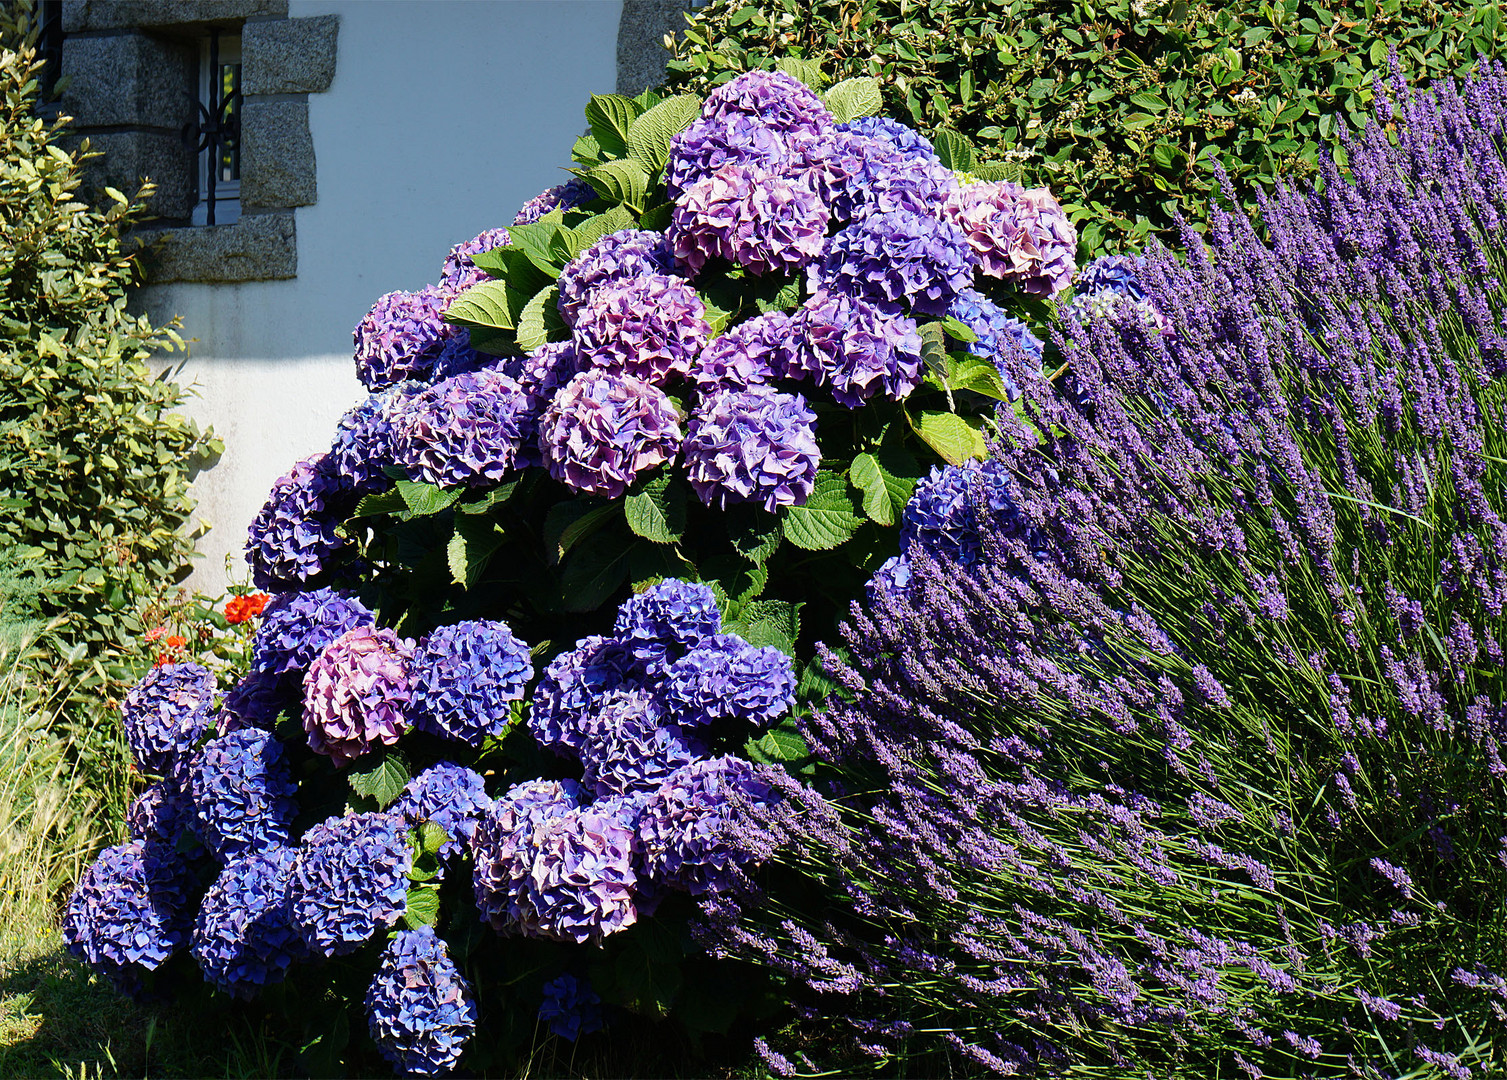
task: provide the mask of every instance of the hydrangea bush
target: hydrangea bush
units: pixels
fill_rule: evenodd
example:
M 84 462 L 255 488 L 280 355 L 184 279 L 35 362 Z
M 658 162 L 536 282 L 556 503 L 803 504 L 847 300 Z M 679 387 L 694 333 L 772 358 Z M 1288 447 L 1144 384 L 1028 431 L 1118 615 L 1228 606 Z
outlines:
M 1160 249 L 1139 264 L 1103 263 L 1084 295 L 1124 301 L 1062 321 L 1058 340 L 1072 374 L 1065 393 L 1039 377 L 1024 384 L 1018 411 L 1001 415 L 997 461 L 937 471 L 908 507 L 906 562 L 879 576 L 868 604 L 854 609 L 831 674 L 845 689 L 801 727 L 823 763 L 813 783 L 738 802 L 759 820 L 740 839 L 747 849 L 782 847 L 764 895 L 720 892 L 702 934 L 710 947 L 774 966 L 808 988 L 811 1025 L 801 1049 L 842 1051 L 820 1065 L 764 1047 L 774 1072 L 810 1074 L 942 1054 L 935 1071 L 1028 1075 L 1487 1078 L 1507 1070 L 1507 728 L 1503 655 L 1507 598 L 1507 276 L 1507 70 L 1493 65 L 1462 84 L 1409 93 L 1397 79 L 1364 136 L 1348 143 L 1349 173 L 1325 165 L 1321 186 L 1284 188 L 1267 198 L 1261 222 L 1214 207 L 1206 246 L 1189 230 L 1186 261 Z

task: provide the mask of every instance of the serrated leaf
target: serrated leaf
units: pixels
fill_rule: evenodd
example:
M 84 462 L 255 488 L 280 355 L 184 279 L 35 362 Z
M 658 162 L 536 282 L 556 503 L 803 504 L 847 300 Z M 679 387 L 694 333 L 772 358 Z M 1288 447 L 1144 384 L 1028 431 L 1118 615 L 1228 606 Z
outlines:
M 622 503 L 611 501 L 597 506 L 594 500 L 574 500 L 557 504 L 547 514 L 544 528 L 546 543 L 550 546 L 552 561 L 560 562 L 574 546 L 610 522 L 621 510 Z
M 559 294 L 558 286 L 553 285 L 539 291 L 525 306 L 519 317 L 516 332 L 518 347 L 525 352 L 532 353 L 549 340 L 550 328 L 548 315 L 553 312 L 558 315 L 557 305 Z
M 603 160 L 603 154 L 601 146 L 593 134 L 587 134 L 578 138 L 572 148 L 572 160 L 582 165 L 591 166 L 598 164 Z
M 663 168 L 668 160 L 674 136 L 687 127 L 697 118 L 701 109 L 701 99 L 694 94 L 681 94 L 661 101 L 634 120 L 627 134 L 627 153 L 651 174 Z
M 990 361 L 969 354 L 955 353 L 951 355 L 953 361 L 949 377 L 949 385 L 952 389 L 972 391 L 999 401 L 1007 402 L 1013 400 L 996 365 Z
M 552 282 L 558 278 L 560 270 L 569 259 L 569 240 L 570 230 L 556 217 L 552 219 L 548 216 L 528 225 L 513 226 L 509 228 L 510 243 L 507 248 L 522 253 L 535 268 Z M 510 273 L 509 285 L 516 289 L 518 285 Z
M 799 634 L 800 623 L 798 606 L 789 602 L 776 600 L 748 602 L 740 612 L 739 622 L 741 626 L 740 635 L 750 644 L 761 647 L 773 647 L 793 658 Z
M 520 481 L 512 481 L 487 490 L 476 497 L 458 502 L 455 508 L 458 514 L 474 515 L 487 513 L 492 508 L 509 500 L 519 487 Z
M 981 433 L 953 412 L 924 411 L 916 418 L 911 419 L 913 430 L 925 442 L 945 461 L 955 465 L 971 459 L 981 459 L 987 456 L 987 449 Z
M 593 95 L 585 108 L 585 116 L 592 130 L 592 134 L 603 152 L 613 157 L 619 157 L 626 152 L 626 139 L 632 123 L 639 113 L 639 106 L 631 99 L 618 94 L 605 95 Z
M 401 754 L 395 751 L 385 751 L 374 755 L 375 759 L 368 762 L 359 759 L 349 767 L 348 780 L 351 789 L 356 795 L 374 800 L 380 809 L 384 809 L 398 798 L 411 777 L 406 761 Z
M 984 164 L 976 164 L 972 170 L 973 175 L 981 181 L 994 182 L 1005 180 L 1013 182 L 1019 182 L 1021 175 L 1021 166 L 1017 163 L 988 163 Z
M 633 226 L 635 222 L 633 215 L 625 206 L 615 206 L 601 214 L 594 215 L 571 230 L 572 258 L 576 257 L 604 236 Z
M 711 299 L 704 291 L 698 294 L 704 306 L 704 320 L 710 328 L 713 337 L 720 336 L 724 331 L 735 314 L 734 310 L 723 307 Z
M 649 185 L 649 172 L 637 160 L 626 158 L 606 162 L 590 170 L 586 175 L 586 180 L 601 197 L 611 202 L 622 204 L 636 212 L 642 209 Z
M 943 128 L 936 131 L 931 140 L 938 157 L 944 166 L 958 172 L 967 172 L 973 169 L 976 156 L 970 141 L 960 133 L 950 129 Z
M 877 457 L 869 452 L 856 455 L 849 471 L 849 478 L 864 494 L 862 509 L 870 519 L 881 525 L 891 526 L 898 520 L 914 488 L 914 481 L 891 475 Z
M 763 564 L 776 552 L 783 537 L 783 523 L 779 517 L 751 507 L 744 507 L 737 513 L 729 513 L 723 517 L 732 547 L 740 556 L 756 564 Z
M 928 369 L 939 377 L 945 378 L 948 362 L 947 335 L 941 322 L 931 321 L 921 325 L 918 329 L 922 344 L 921 355 Z
M 403 921 L 409 929 L 416 930 L 422 927 L 433 926 L 437 923 L 440 910 L 440 897 L 437 889 L 427 884 L 411 886 L 407 893 Z
M 862 524 L 862 519 L 854 511 L 845 477 L 825 471 L 818 474 L 812 493 L 804 505 L 787 507 L 783 517 L 784 535 L 792 544 L 805 550 L 820 551 L 834 548 L 849 540 Z
M 361 498 L 351 516 L 355 518 L 399 513 L 408 510 L 407 504 L 400 493 L 395 488 L 387 491 L 369 494 Z
M 460 489 L 443 489 L 435 485 L 411 480 L 398 480 L 395 485 L 396 490 L 406 505 L 408 513 L 413 517 L 423 517 L 438 514 L 456 502 L 462 493 Z
M 493 280 L 482 282 L 464 291 L 451 302 L 444 316 L 446 322 L 466 327 L 510 331 L 516 327 L 518 317 L 529 298 L 513 289 L 506 282 Z
M 858 77 L 840 81 L 820 96 L 838 123 L 847 123 L 859 118 L 878 114 L 884 105 L 878 81 L 870 77 Z
M 665 202 L 645 209 L 640 218 L 639 227 L 647 231 L 662 232 L 670 225 L 674 207 L 671 203 Z
M 979 340 L 977 334 L 968 326 L 952 316 L 944 316 L 940 321 L 941 326 L 947 335 L 955 340 L 965 343 L 975 343 Z
M 627 495 L 624 501 L 624 512 L 628 524 L 634 533 L 657 544 L 670 544 L 679 541 L 684 534 L 687 512 L 687 499 L 684 486 L 674 482 L 671 474 L 666 469 L 640 485 L 638 490 Z
M 455 529 L 447 546 L 447 559 L 453 582 L 468 589 L 476 584 L 491 557 L 504 541 L 505 537 L 494 521 L 487 517 L 456 515 Z
M 419 851 L 428 854 L 437 854 L 441 848 L 450 838 L 445 829 L 432 820 L 426 820 L 418 827 L 419 845 Z
M 628 579 L 634 554 L 645 546 L 642 541 L 624 543 L 621 535 L 597 533 L 577 547 L 564 562 L 560 578 L 562 607 L 569 612 L 594 611 L 610 598 Z M 614 503 L 613 510 L 621 504 Z
M 776 69 L 791 76 L 813 90 L 820 91 L 826 84 L 826 78 L 819 63 L 812 60 L 793 57 L 782 57 L 776 64 Z

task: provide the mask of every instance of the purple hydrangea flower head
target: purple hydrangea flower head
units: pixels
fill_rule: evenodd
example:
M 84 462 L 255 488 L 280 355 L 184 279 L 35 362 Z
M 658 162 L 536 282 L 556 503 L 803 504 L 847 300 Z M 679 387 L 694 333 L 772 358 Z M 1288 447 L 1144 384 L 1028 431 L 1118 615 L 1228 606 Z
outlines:
M 440 627 L 425 637 L 418 648 L 412 672 L 412 695 L 409 714 L 415 728 L 479 747 L 488 736 L 502 735 L 511 720 L 513 702 L 521 701 L 534 671 L 529 650 L 503 622 L 478 620 Z
M 584 745 L 591 716 L 607 694 L 620 688 L 636 688 L 642 684 L 645 674 L 643 666 L 627 645 L 613 638 L 594 636 L 579 640 L 574 649 L 560 654 L 548 666 L 535 690 L 528 716 L 529 729 L 541 745 L 563 756 L 578 756 Z
M 743 390 L 772 380 L 777 372 L 786 370 L 791 366 L 794 332 L 790 314 L 779 310 L 773 310 L 743 322 L 711 341 L 699 355 L 690 374 L 703 394 L 721 390 Z
M 469 329 L 457 328 L 455 333 L 447 339 L 435 361 L 430 373 L 430 381 L 438 382 L 456 375 L 477 371 L 496 365 L 498 357 L 479 352 L 471 345 Z
M 721 631 L 721 617 L 715 595 L 706 585 L 667 578 L 625 601 L 620 608 L 614 626 L 614 635 L 649 674 L 658 675 L 686 652 Z
M 472 256 L 511 244 L 511 239 L 507 229 L 499 227 L 487 230 L 472 239 L 453 246 L 444 261 L 439 287 L 453 296 L 476 284 L 489 279 L 489 275 L 474 264 Z
M 607 696 L 593 716 L 581 754 L 584 767 L 582 784 L 599 798 L 653 791 L 672 773 L 702 756 L 704 751 L 670 724 L 663 704 L 649 690 L 616 690 Z
M 303 724 L 312 750 L 330 757 L 339 768 L 368 752 L 374 745 L 395 743 L 407 728 L 405 713 L 411 694 L 411 668 L 415 646 L 389 629 L 361 626 L 347 632 L 329 644 L 310 666 L 304 680 Z
M 578 311 L 574 337 L 578 354 L 597 368 L 658 384 L 672 375 L 685 375 L 711 337 L 703 302 L 688 281 L 667 274 L 650 273 L 604 285 L 593 291 L 588 302 Z
M 935 217 L 900 210 L 870 214 L 837 233 L 828 244 L 819 264 L 810 271 L 812 291 L 825 289 L 876 302 L 909 302 L 914 309 L 934 314 L 942 313 L 955 296 L 972 284 L 972 254 L 965 237 L 956 226 Z
M 675 264 L 664 234 L 645 230 L 625 229 L 603 236 L 565 267 L 559 278 L 558 309 L 567 326 L 575 327 L 580 312 L 599 287 L 645 275 L 671 275 Z
M 533 224 L 550 212 L 557 210 L 567 211 L 590 203 L 598 197 L 594 189 L 583 180 L 574 177 L 567 182 L 547 189 L 524 204 L 512 221 L 513 226 Z
M 1145 264 L 1145 258 L 1109 255 L 1099 257 L 1088 264 L 1079 275 L 1074 288 L 1082 294 L 1108 289 L 1134 300 L 1143 301 L 1147 299 L 1147 295 L 1141 283 L 1139 275 Z
M 62 934 L 69 951 L 124 989 L 135 989 L 142 974 L 158 969 L 185 942 L 193 882 L 180 858 L 168 847 L 142 840 L 134 840 L 106 849 L 83 874 L 73 890 L 62 918 Z
M 398 932 L 386 948 L 365 999 L 371 1036 L 384 1056 L 401 1075 L 440 1076 L 453 1073 L 477 1024 L 477 1008 L 472 987 L 449 955 L 445 942 L 428 926 Z
M 538 1018 L 550 1033 L 573 1042 L 581 1036 L 602 1030 L 604 1026 L 600 997 L 594 992 L 589 982 L 567 973 L 545 983 Z
M 163 845 L 169 850 L 175 849 L 186 831 L 190 829 L 195 819 L 192 799 L 175 780 L 163 780 L 148 786 L 131 803 L 125 816 L 129 838 Z
M 879 140 L 904 159 L 940 163 L 932 143 L 918 132 L 898 121 L 882 116 L 861 117 L 839 126 L 839 130 L 855 135 Z
M 725 165 L 686 189 L 676 201 L 668 234 L 674 255 L 695 276 L 710 259 L 722 258 L 757 275 L 790 273 L 808 265 L 821 255 L 830 217 L 827 207 L 808 184 L 797 176 L 783 177 L 756 166 L 734 163 Z
M 735 635 L 718 634 L 671 665 L 667 673 L 663 693 L 673 722 L 692 727 L 724 721 L 747 723 L 761 729 L 783 717 L 793 708 L 796 682 L 791 659 L 777 648 L 753 646 Z
M 959 293 L 953 300 L 946 313 L 971 329 L 978 339 L 964 346 L 971 354 L 995 363 L 999 370 L 1004 384 L 1012 399 L 1018 397 L 1019 390 L 1011 370 L 1016 352 L 1038 363 L 1043 355 L 1043 344 L 1025 323 L 1008 315 L 1003 309 L 975 290 L 969 289 Z
M 207 891 L 195 922 L 190 948 L 206 980 L 232 996 L 248 1000 L 255 997 L 263 987 L 283 981 L 292 965 L 308 958 L 308 948 L 290 920 L 285 902 L 297 852 L 289 846 L 278 844 L 243 853 L 230 860 Z
M 519 904 L 524 935 L 583 944 L 596 942 L 633 924 L 638 918 L 633 896 L 637 878 L 633 867 L 634 833 L 615 817 L 588 807 L 577 807 L 555 816 L 542 816 L 535 820 L 527 844 L 534 854 Z
M 215 690 L 215 677 L 203 666 L 193 663 L 177 663 L 156 666 L 128 692 L 121 707 L 125 737 L 138 768 L 144 773 L 167 777 L 183 767 L 210 726 L 210 708 Z
M 771 795 L 769 785 L 754 765 L 731 755 L 692 763 L 671 776 L 647 802 L 639 822 L 639 838 L 650 877 L 666 886 L 699 895 L 731 886 L 737 868 L 751 861 L 754 854 L 734 844 L 731 827 L 735 809 L 729 802 L 729 793 L 736 790 L 744 799 L 765 800 Z
M 403 410 L 394 428 L 395 460 L 408 471 L 412 479 L 444 487 L 489 485 L 501 480 L 511 469 L 521 436 L 521 418 L 528 400 L 516 381 L 493 368 L 448 377 L 415 396 Z
M 276 677 L 291 675 L 299 679 L 320 653 L 337 638 L 353 628 L 375 625 L 375 614 L 359 600 L 343 592 L 328 587 L 306 592 L 287 593 L 274 597 L 265 607 L 252 644 L 252 671 Z
M 294 798 L 297 791 L 281 743 L 269 732 L 251 727 L 211 739 L 197 756 L 190 772 L 190 785 L 199 834 L 208 848 L 223 863 L 246 852 L 291 841 L 291 825 L 298 809 Z
M 705 398 L 691 419 L 684 447 L 686 477 L 704 504 L 722 509 L 731 503 L 757 502 L 773 513 L 781 506 L 802 505 L 811 493 L 821 456 L 815 433 L 816 416 L 801 395 L 780 392 L 768 386 L 752 385 L 741 391 L 725 390 Z
M 819 145 L 773 127 L 760 118 L 739 114 L 731 114 L 722 118 L 700 117 L 673 138 L 666 176 L 667 193 L 677 201 L 686 191 L 728 166 L 746 167 L 768 174 L 782 175 L 802 170 L 810 151 Z
M 407 402 L 424 389 L 424 384 L 413 381 L 399 384 L 372 395 L 345 413 L 339 422 L 331 450 L 318 462 L 318 467 L 340 490 L 362 495 L 391 487 L 391 481 L 383 471 L 384 467 L 395 463 L 393 443 L 393 423 Z
M 714 89 L 707 97 L 702 109 L 702 116 L 711 119 L 725 119 L 735 116 L 759 117 L 776 129 L 787 132 L 800 131 L 814 138 L 824 136 L 834 127 L 835 121 L 814 90 L 787 73 L 776 71 L 753 70 L 744 73 Z
M 821 292 L 810 298 L 794 316 L 799 337 L 792 369 L 782 374 L 788 377 L 812 377 L 820 384 L 829 386 L 834 400 L 848 408 L 859 407 L 876 394 L 894 400 L 905 399 L 920 381 L 922 372 L 921 341 L 915 322 L 892 305 L 883 305 L 838 293 Z
M 298 700 L 297 685 L 290 679 L 281 679 L 253 670 L 234 684 L 226 692 L 215 718 L 218 732 L 224 734 L 248 728 L 273 729 L 278 716 L 283 710 L 295 705 Z
M 579 789 L 575 782 L 537 780 L 516 785 L 496 800 L 478 821 L 470 843 L 473 860 L 473 889 L 481 918 L 502 934 L 522 933 L 524 927 L 522 901 L 524 885 L 532 867 L 534 851 L 530 845 L 534 825 L 543 818 L 563 814 L 580 806 Z
M 491 808 L 492 800 L 486 795 L 483 777 L 472 770 L 449 762 L 441 762 L 427 769 L 409 781 L 402 794 L 389 810 L 414 827 L 428 820 L 444 829 L 450 838 L 441 847 L 440 854 L 444 859 L 458 854 L 474 835 L 478 821 Z
M 555 396 L 539 423 L 539 445 L 551 476 L 574 489 L 611 498 L 622 495 L 640 474 L 675 457 L 682 438 L 679 413 L 661 389 L 635 377 L 597 369 L 578 374 Z
M 902 554 L 890 558 L 877 570 L 866 585 L 866 594 L 872 602 L 886 596 L 901 596 L 908 590 L 911 579 L 910 565 L 906 555 Z
M 402 819 L 390 813 L 365 813 L 333 817 L 311 827 L 302 838 L 290 875 L 285 903 L 292 923 L 312 953 L 328 957 L 350 954 L 379 930 L 396 922 L 405 909 L 412 854 Z
M 543 414 L 559 390 L 577 375 L 591 366 L 588 360 L 577 351 L 572 340 L 545 344 L 521 361 L 516 377 L 526 396 L 526 408 L 520 416 L 520 445 L 515 464 L 520 468 L 544 465 L 539 442 L 539 425 Z
M 455 328 L 445 323 L 442 316 L 450 301 L 450 294 L 439 288 L 431 286 L 417 292 L 395 291 L 382 296 L 354 330 L 355 358 L 358 379 L 369 390 L 379 390 L 408 379 L 427 380 L 446 341 L 456 333 Z
M 873 213 L 884 213 L 901 210 L 926 216 L 938 215 L 957 188 L 957 178 L 934 155 L 915 154 L 912 147 L 901 149 L 884 137 L 874 137 L 854 131 L 838 134 L 845 155 L 857 164 L 845 166 L 853 171 L 845 186 L 832 193 L 832 212 L 840 220 L 855 220 Z
M 327 570 L 348 542 L 335 531 L 341 521 L 345 496 L 325 465 L 323 454 L 296 463 L 290 472 L 276 481 L 265 504 L 249 527 L 245 555 L 256 587 L 277 593 L 298 587 Z
M 1077 231 L 1047 188 L 1026 189 L 1010 181 L 963 185 L 946 201 L 945 216 L 965 234 L 980 272 L 1009 282 L 1030 295 L 1050 296 L 1070 285 L 1076 268 Z

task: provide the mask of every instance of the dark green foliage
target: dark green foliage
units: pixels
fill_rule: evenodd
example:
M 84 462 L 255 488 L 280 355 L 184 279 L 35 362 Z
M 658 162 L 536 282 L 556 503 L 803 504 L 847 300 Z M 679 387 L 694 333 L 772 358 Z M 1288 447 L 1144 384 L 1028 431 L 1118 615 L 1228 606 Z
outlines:
M 1221 162 L 1244 192 L 1283 175 L 1304 176 L 1346 129 L 1358 130 L 1372 97 L 1371 83 L 1395 48 L 1407 73 L 1417 82 L 1466 72 L 1480 56 L 1500 55 L 1504 42 L 1499 5 L 1465 0 L 1374 0 L 1328 7 L 1298 0 L 1263 3 L 1189 3 L 1184 0 L 1079 0 L 1066 4 L 1032 0 L 760 0 L 716 0 L 695 12 L 670 65 L 669 85 L 702 91 L 751 67 L 772 67 L 780 57 L 808 57 L 837 79 L 868 74 L 881 80 L 885 114 L 901 117 L 928 134 L 947 127 L 972 138 L 984 163 L 1010 164 L 1026 186 L 1047 185 L 1076 219 L 1087 254 L 1142 244 L 1148 232 L 1168 229 L 1177 213 L 1200 223 L 1216 184 L 1213 162 Z
M 91 658 L 95 683 L 125 676 L 120 651 L 142 629 L 136 610 L 184 572 L 193 547 L 186 528 L 193 508 L 186 488 L 195 458 L 218 452 L 219 444 L 174 410 L 184 398 L 178 386 L 149 369 L 147 359 L 161 350 L 183 347 L 175 331 L 126 312 L 125 290 L 134 280 L 134 266 L 121 234 L 142 210 L 149 188 L 131 199 L 111 189 L 112 206 L 96 211 L 76 201 L 88 144 L 74 152 L 62 149 L 63 126 L 35 117 L 40 65 L 30 47 L 0 53 L 0 419 L 0 543 L 54 588 L 40 598 L 40 614 L 67 616 L 57 635 L 76 658 Z M 0 40 L 15 40 L 15 23 L 0 28 Z

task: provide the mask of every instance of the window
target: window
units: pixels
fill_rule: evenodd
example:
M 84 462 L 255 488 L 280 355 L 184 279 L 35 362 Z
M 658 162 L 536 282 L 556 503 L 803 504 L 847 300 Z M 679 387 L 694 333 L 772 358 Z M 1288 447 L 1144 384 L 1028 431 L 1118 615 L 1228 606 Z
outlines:
M 192 225 L 223 225 L 238 222 L 240 214 L 241 36 L 213 31 L 201 45 L 197 128 L 189 135 L 197 153 L 198 198 L 191 217 Z

